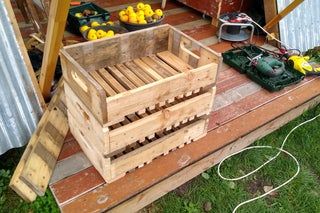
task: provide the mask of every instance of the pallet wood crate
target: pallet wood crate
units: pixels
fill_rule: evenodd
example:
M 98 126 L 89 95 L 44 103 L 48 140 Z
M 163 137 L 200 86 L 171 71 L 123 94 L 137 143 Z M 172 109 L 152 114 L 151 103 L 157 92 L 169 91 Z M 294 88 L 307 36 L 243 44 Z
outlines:
M 198 42 L 179 31 L 169 25 L 163 25 L 156 27 L 124 34 L 111 38 L 98 40 L 64 47 L 61 53 L 64 79 L 82 101 L 90 110 L 102 125 L 109 125 L 123 121 L 125 116 L 168 101 L 172 101 L 176 97 L 196 91 L 202 88 L 215 86 L 217 71 L 217 67 L 221 59 L 220 55 L 202 45 Z
M 181 147 L 207 134 L 208 116 L 211 110 L 216 89 L 215 84 L 218 66 L 220 59 L 219 55 L 202 46 L 192 39 L 168 25 L 162 26 L 126 34 L 113 38 L 71 46 L 64 49 L 61 54 L 65 83 L 65 88 L 70 129 L 84 151 L 95 167 L 107 182 L 114 181 L 133 169 L 143 166 L 159 156 Z M 97 48 L 95 58 L 85 54 L 88 48 L 93 50 Z

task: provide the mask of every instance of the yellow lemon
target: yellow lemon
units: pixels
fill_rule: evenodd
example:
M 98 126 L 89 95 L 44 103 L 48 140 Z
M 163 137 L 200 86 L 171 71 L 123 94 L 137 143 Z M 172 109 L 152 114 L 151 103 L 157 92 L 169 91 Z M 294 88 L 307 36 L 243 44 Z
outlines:
M 155 13 L 150 9 L 148 9 L 144 11 L 146 17 L 150 17 Z
M 109 21 L 105 24 L 112 26 L 114 25 L 114 22 L 110 21 Z
M 94 29 L 90 29 L 88 33 L 88 35 L 96 34 L 96 30 Z
M 106 32 L 100 29 L 100 31 L 99 29 L 96 33 L 98 39 L 102 38 L 103 36 Z
M 141 24 L 147 24 L 147 21 L 145 20 L 138 20 L 138 23 Z
M 126 15 L 126 11 L 125 10 L 121 10 L 119 13 L 119 17 L 122 17 L 120 16 Z
M 83 32 L 89 29 L 90 29 L 90 27 L 86 25 L 84 25 L 80 27 L 80 32 Z
M 110 30 L 106 33 L 109 35 L 114 36 L 114 34 L 115 36 L 114 31 Z
M 136 12 L 137 16 L 141 15 L 145 15 L 143 10 L 139 10 Z
M 103 36 L 108 38 L 110 37 L 113 37 L 115 35 L 113 31 L 111 30 L 110 30 Z
M 107 24 L 106 23 L 102 23 L 101 26 L 106 26 Z
M 154 11 L 156 12 L 154 13 L 160 17 L 164 16 L 163 15 L 163 11 L 161 9 L 157 9 Z
M 145 5 L 141 2 L 140 1 L 137 5 L 137 9 L 139 10 L 143 10 Z
M 134 10 L 132 6 L 128 6 L 126 10 L 127 15 L 131 15 L 129 14 L 134 13 Z
M 88 40 L 91 40 L 89 41 L 94 40 L 99 39 L 97 37 L 96 30 L 92 29 L 90 29 L 87 36 Z
M 97 22 L 97 21 L 93 21 L 91 24 L 91 27 L 96 27 L 101 25 Z
M 150 5 L 149 4 L 145 4 L 144 7 L 144 9 L 150 9 L 151 10 L 152 9 Z
M 129 16 L 129 23 L 135 23 L 133 24 L 137 23 L 137 17 L 135 17 L 131 16 L 130 18 Z
M 79 18 L 83 17 L 83 14 L 81 13 L 75 13 L 75 17 Z
M 128 22 L 129 18 L 129 16 L 128 15 L 124 15 L 120 17 L 120 20 L 123 22 Z
M 143 15 L 138 15 L 137 18 L 138 23 L 140 21 L 145 20 L 145 16 Z
M 134 17 L 135 17 L 136 19 L 137 15 L 136 13 L 130 13 L 129 16 L 129 18 Z

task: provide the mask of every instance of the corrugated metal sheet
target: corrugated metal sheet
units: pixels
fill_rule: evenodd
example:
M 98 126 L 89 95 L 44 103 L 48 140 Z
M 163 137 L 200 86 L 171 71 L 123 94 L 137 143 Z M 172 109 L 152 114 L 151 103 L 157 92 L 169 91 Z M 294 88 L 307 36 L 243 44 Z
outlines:
M 288 45 L 293 48 L 297 48 L 303 51 L 305 51 L 316 46 L 320 46 L 320 0 L 306 0 L 283 19 L 279 22 L 280 32 L 280 37 L 282 41 Z M 278 12 L 282 11 L 285 7 L 289 5 L 293 0 L 277 0 Z
M 26 66 L 21 53 L 11 24 L 3 0 L 0 0 L 0 103 L 0 154 L 2 154 L 9 149 L 22 146 L 26 144 L 35 128 L 42 113 L 41 107 Z

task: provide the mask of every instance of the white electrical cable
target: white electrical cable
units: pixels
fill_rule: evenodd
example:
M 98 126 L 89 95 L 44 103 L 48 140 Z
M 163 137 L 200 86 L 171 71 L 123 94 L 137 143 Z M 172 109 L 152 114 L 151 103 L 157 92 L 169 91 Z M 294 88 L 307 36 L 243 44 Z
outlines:
M 289 152 L 283 149 L 286 143 L 289 136 L 298 128 L 314 120 L 320 116 L 320 114 L 318 114 L 318 115 L 308 120 L 301 123 L 293 128 L 287 135 L 283 141 L 282 144 L 280 148 L 276 147 L 268 146 L 254 146 L 248 147 L 230 155 L 226 157 L 219 163 L 217 172 L 220 178 L 224 179 L 222 180 L 235 181 L 240 180 L 249 176 L 253 174 L 258 171 L 266 165 L 268 164 L 279 156 L 281 152 L 282 152 L 290 156 L 295 162 L 297 166 L 297 170 L 295 174 L 289 179 L 280 185 L 265 193 L 261 195 L 243 202 L 239 204 L 234 208 L 233 213 L 235 213 L 239 207 L 243 205 L 251 202 L 264 197 L 273 192 L 286 185 L 290 182 L 299 174 L 300 170 L 300 165 L 296 157 Z M 226 160 L 231 157 L 247 150 L 254 149 L 267 149 L 265 148 L 271 149 L 275 149 L 279 150 L 279 152 L 267 161 L 254 170 L 240 177 L 232 178 L 225 177 L 221 175 L 220 168 L 223 162 Z
M 242 16 L 248 19 L 248 21 L 249 21 L 255 24 L 256 25 L 263 31 L 273 39 L 286 47 L 287 48 L 292 49 L 294 48 L 292 48 L 283 42 L 274 37 L 274 36 L 267 31 L 260 25 L 256 22 L 249 16 L 245 13 L 240 13 L 239 16 Z

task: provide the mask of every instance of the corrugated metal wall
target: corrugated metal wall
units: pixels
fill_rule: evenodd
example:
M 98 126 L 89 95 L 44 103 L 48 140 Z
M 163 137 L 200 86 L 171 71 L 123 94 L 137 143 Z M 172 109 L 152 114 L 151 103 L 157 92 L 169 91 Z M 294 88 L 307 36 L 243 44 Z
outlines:
M 280 37 L 282 41 L 288 45 L 293 48 L 297 48 L 303 51 L 305 51 L 316 46 L 320 46 L 320 0 L 306 0 L 283 19 L 281 20 L 279 25 L 280 29 Z M 278 12 L 282 11 L 285 7 L 289 5 L 293 0 L 277 0 Z
M 42 113 L 41 107 L 26 66 L 18 44 L 4 4 L 4 0 L 0 0 L 0 103 L 0 154 L 2 154 L 8 150 L 15 147 L 19 147 L 26 144 L 35 128 Z

